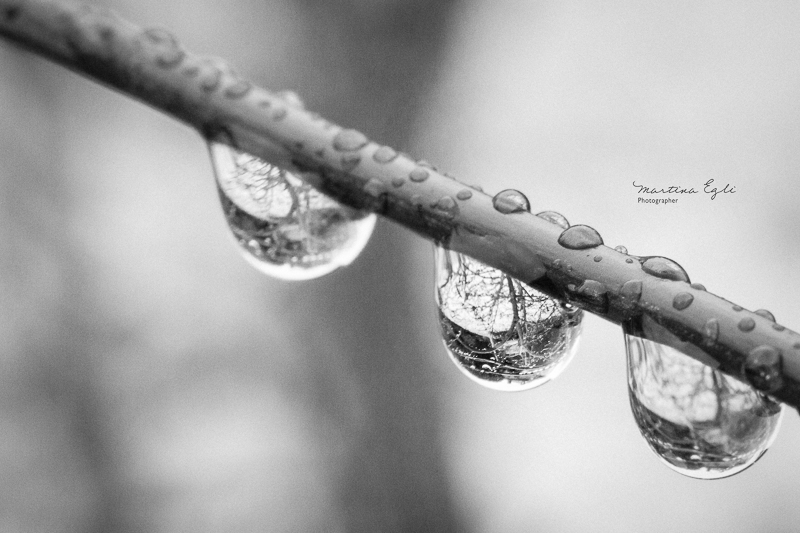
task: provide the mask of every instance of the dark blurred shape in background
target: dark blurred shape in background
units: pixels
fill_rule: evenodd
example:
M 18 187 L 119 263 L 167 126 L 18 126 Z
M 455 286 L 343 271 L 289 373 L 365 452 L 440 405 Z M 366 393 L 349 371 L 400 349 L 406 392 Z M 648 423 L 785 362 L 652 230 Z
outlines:
M 381 222 L 367 251 L 353 267 L 319 281 L 281 285 L 246 269 L 221 234 L 226 231 L 213 194 L 211 173 L 200 141 L 179 126 L 145 111 L 161 138 L 125 125 L 131 114 L 143 114 L 135 105 L 2 43 L 0 170 L 2 193 L 2 402 L 0 406 L 0 530 L 7 531 L 459 531 L 438 433 L 439 403 L 428 346 L 405 315 L 415 307 L 406 288 L 416 274 L 407 267 L 409 237 Z M 433 84 L 454 2 L 300 0 L 283 2 L 112 3 L 110 7 L 140 23 L 170 27 L 194 50 L 223 55 L 243 74 L 273 89 L 298 89 L 309 107 L 395 146 L 407 146 L 416 111 Z M 127 144 L 151 143 L 153 161 L 137 161 Z M 164 168 L 186 160 L 180 149 L 202 159 L 166 175 Z M 170 9 L 192 18 L 170 19 Z

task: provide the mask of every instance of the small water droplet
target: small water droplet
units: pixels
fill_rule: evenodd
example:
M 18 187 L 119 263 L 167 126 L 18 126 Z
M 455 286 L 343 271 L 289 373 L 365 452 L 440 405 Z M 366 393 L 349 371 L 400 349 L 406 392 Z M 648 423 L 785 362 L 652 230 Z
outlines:
M 341 160 L 341 165 L 344 171 L 348 172 L 354 169 L 360 163 L 361 159 L 360 155 L 356 153 L 351 153 L 342 155 Z
M 336 151 L 355 151 L 364 147 L 368 142 L 367 137 L 362 133 L 353 129 L 343 129 L 335 135 L 333 142 L 333 146 Z
M 642 282 L 639 280 L 630 280 L 625 282 L 620 289 L 620 296 L 632 303 L 638 302 L 641 297 L 642 291 Z
M 203 71 L 199 79 L 199 85 L 204 92 L 210 93 L 217 89 L 221 83 L 222 75 L 221 70 L 215 67 L 211 67 L 207 70 Z
M 631 264 L 635 261 L 634 260 L 630 258 L 629 258 L 625 260 L 626 263 Z
M 738 324 L 738 327 L 741 331 L 746 332 L 752 331 L 756 325 L 755 321 L 751 317 L 742 318 Z
M 698 283 L 692 283 L 691 282 L 690 287 L 696 290 L 702 291 L 706 291 L 706 287 L 702 284 Z
M 598 255 L 593 258 L 594 262 L 601 262 L 603 257 Z
M 742 311 L 743 309 L 744 308 L 738 305 L 733 305 L 732 308 L 733 311 L 738 312 Z
M 436 271 L 436 299 L 443 338 L 449 356 L 463 373 L 475 381 L 489 388 L 507 391 L 530 389 L 550 381 L 562 372 L 576 351 L 584 312 L 546 296 L 499 271 L 463 255 L 437 247 L 435 251 Z
M 663 343 L 668 342 L 689 348 L 690 344 L 682 344 L 668 331 L 645 315 L 624 325 L 628 367 L 628 382 L 631 407 L 640 432 L 653 452 L 670 468 L 686 476 L 702 479 L 716 479 L 734 475 L 756 462 L 773 442 L 781 421 L 781 408 L 754 388 L 707 365 Z M 714 360 L 698 348 L 694 347 L 693 356 Z M 713 337 L 718 326 L 711 326 Z
M 628 253 L 628 251 L 626 247 L 622 245 L 619 245 L 615 247 L 614 250 L 620 253 L 627 255 Z
M 664 279 L 675 281 L 689 282 L 689 276 L 681 266 L 671 259 L 656 256 L 647 258 L 642 265 L 642 269 L 646 272 L 654 276 Z
M 673 300 L 673 307 L 677 310 L 684 310 L 690 306 L 694 299 L 693 295 L 689 293 L 685 292 L 681 292 L 676 295 Z
M 719 321 L 715 318 L 709 318 L 704 325 L 703 330 L 704 339 L 708 345 L 712 345 L 718 341 L 719 335 Z
M 537 214 L 536 216 L 548 221 L 564 229 L 568 229 L 570 225 L 568 221 L 564 216 L 557 212 L 553 211 L 544 211 Z
M 401 177 L 394 177 L 391 182 L 393 186 L 397 188 L 402 187 L 405 183 L 405 179 Z
M 603 283 L 595 280 L 585 280 L 577 289 L 577 293 L 585 303 L 589 305 L 594 311 L 603 313 L 607 312 L 608 304 L 607 289 Z
M 409 173 L 409 179 L 413 182 L 422 182 L 428 179 L 430 173 L 426 170 L 421 168 L 416 168 Z
M 238 80 L 226 88 L 223 92 L 224 96 L 231 99 L 237 99 L 241 98 L 245 96 L 250 92 L 252 88 L 252 84 L 248 81 L 242 80 Z
M 380 164 L 385 164 L 389 163 L 397 158 L 399 154 L 395 150 L 388 146 L 380 146 L 373 154 L 373 160 Z
M 458 207 L 456 202 L 453 198 L 448 196 L 444 196 L 434 203 L 432 207 L 441 211 L 442 211 L 451 218 L 455 216 L 458 211 Z
M 493 198 L 493 207 L 499 212 L 505 214 L 509 214 L 521 212 L 530 212 L 530 204 L 526 196 L 519 191 L 511 189 L 507 189 L 496 194 Z
M 484 191 L 482 187 L 478 185 L 469 185 L 470 188 L 479 192 L 483 193 Z
M 755 311 L 754 312 L 754 313 L 772 322 L 776 322 L 776 320 L 774 316 L 770 311 L 764 309 L 760 309 Z
M 375 178 L 371 178 L 363 187 L 364 192 L 368 195 L 376 198 L 383 194 L 387 193 L 387 188 L 385 184 L 380 180 Z
M 773 324 L 772 327 L 775 331 L 780 331 L 778 332 L 785 330 L 785 327 L 781 325 L 777 324 Z
M 224 214 L 232 232 L 246 259 L 264 273 L 283 280 L 301 280 L 317 278 L 352 262 L 366 245 L 375 224 L 376 216 L 341 204 L 318 191 L 292 173 L 221 143 L 210 142 L 209 146 Z
M 603 244 L 603 240 L 597 231 L 592 227 L 584 225 L 575 225 L 563 231 L 558 239 L 558 243 L 563 247 L 574 250 L 579 250 L 593 248 Z
M 276 121 L 280 121 L 286 118 L 286 117 L 288 113 L 287 109 L 284 107 L 278 107 L 273 110 L 273 111 L 271 115 L 271 118 Z
M 464 190 L 459 191 L 456 196 L 458 199 L 463 201 L 467 200 L 471 198 L 473 194 L 470 190 L 466 189 L 462 189 Z
M 750 383 L 757 389 L 766 393 L 774 393 L 783 387 L 782 364 L 782 357 L 779 351 L 774 347 L 767 345 L 762 345 L 753 349 L 748 355 L 745 361 L 744 368 L 745 375 Z
M 304 109 L 305 107 L 303 102 L 299 95 L 295 92 L 291 90 L 284 90 L 277 93 L 276 92 L 276 96 L 281 99 L 287 104 L 300 109 Z

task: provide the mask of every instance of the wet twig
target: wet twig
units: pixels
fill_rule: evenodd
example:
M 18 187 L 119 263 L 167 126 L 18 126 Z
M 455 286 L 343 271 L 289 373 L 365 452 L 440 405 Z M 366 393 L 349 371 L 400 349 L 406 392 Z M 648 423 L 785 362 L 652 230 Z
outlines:
M 644 268 L 645 258 L 633 258 L 602 245 L 599 235 L 584 226 L 569 229 L 571 239 L 565 239 L 559 226 L 522 210 L 495 208 L 492 198 L 392 149 L 371 141 L 358 131 L 344 129 L 303 108 L 295 97 L 268 92 L 239 77 L 221 61 L 189 54 L 167 30 L 141 28 L 97 7 L 39 0 L 0 0 L 0 35 L 69 68 L 138 99 L 195 128 L 205 136 L 228 143 L 279 166 L 301 173 L 308 182 L 344 203 L 377 212 L 438 243 L 475 258 L 510 275 L 547 294 L 561 298 L 618 324 L 646 313 L 674 334 L 673 339 L 660 339 L 696 357 L 699 348 L 706 352 L 702 362 L 715 361 L 719 369 L 746 381 L 795 407 L 800 406 L 800 335 L 771 321 L 765 313 L 751 313 L 673 275 L 668 269 Z

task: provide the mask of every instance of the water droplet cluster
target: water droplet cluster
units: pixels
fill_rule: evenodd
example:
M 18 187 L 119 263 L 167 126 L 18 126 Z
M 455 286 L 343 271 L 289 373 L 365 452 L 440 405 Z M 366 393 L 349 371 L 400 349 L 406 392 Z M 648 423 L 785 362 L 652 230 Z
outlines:
M 628 365 L 628 380 L 631 408 L 641 433 L 652 450 L 672 469 L 687 476 L 702 479 L 718 479 L 738 473 L 757 461 L 773 441 L 781 420 L 781 406 L 752 387 L 724 374 L 661 342 L 672 335 L 662 327 L 646 316 L 624 326 Z M 711 318 L 705 327 L 707 338 L 714 339 L 718 336 L 718 323 Z
M 475 381 L 490 388 L 508 391 L 529 389 L 548 382 L 561 373 L 576 352 L 581 327 L 582 311 L 541 294 L 500 271 L 461 254 L 437 247 L 435 251 L 436 273 L 436 300 L 443 339 L 449 355 L 462 372 Z
M 374 215 L 345 206 L 321 193 L 292 173 L 253 156 L 217 142 L 210 142 L 209 146 L 223 210 L 230 228 L 246 259 L 264 273 L 283 280 L 305 280 L 320 277 L 352 262 L 366 245 L 374 227 L 376 219 Z

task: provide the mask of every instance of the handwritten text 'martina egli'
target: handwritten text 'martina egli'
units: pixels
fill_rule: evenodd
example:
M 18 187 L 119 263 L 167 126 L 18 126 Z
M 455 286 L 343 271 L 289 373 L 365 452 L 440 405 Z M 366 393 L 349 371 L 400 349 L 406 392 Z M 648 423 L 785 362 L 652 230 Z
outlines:
M 638 189 L 638 194 L 650 194 L 657 195 L 661 194 L 665 195 L 670 194 L 700 194 L 694 187 L 687 188 L 677 185 L 664 188 L 650 187 L 638 184 L 634 181 L 632 185 Z M 714 185 L 714 179 L 710 179 L 704 184 L 703 191 L 705 194 L 710 195 L 710 199 L 713 200 L 720 194 L 736 193 L 735 185 L 727 184 L 721 189 Z

